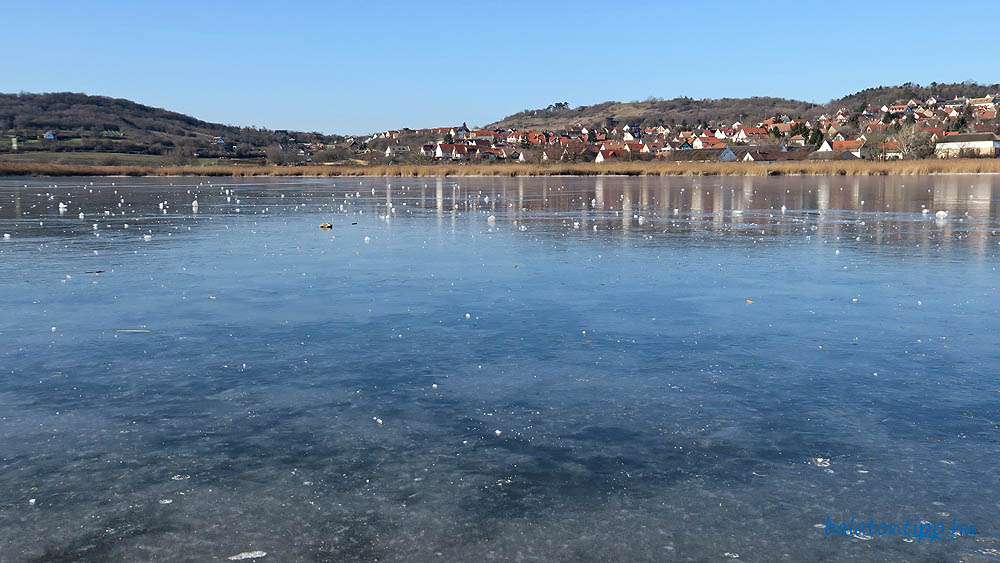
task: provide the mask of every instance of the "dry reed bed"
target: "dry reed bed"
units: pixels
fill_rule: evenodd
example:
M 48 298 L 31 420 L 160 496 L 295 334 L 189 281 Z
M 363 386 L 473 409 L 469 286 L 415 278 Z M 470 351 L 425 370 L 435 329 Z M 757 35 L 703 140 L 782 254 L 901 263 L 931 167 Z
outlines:
M 829 175 L 866 176 L 879 175 L 918 175 L 948 173 L 1000 173 L 1000 159 L 929 159 L 925 160 L 879 162 L 863 161 L 752 163 L 653 162 L 585 163 L 459 165 L 455 164 L 367 166 L 295 166 L 289 167 L 245 166 L 156 166 L 126 165 L 102 166 L 16 162 L 0 162 L 0 176 L 180 176 L 185 175 L 238 177 L 261 176 L 301 176 L 305 177 L 354 176 L 418 177 L 429 176 L 544 176 L 567 175 L 589 176 L 600 175 L 706 176 Z

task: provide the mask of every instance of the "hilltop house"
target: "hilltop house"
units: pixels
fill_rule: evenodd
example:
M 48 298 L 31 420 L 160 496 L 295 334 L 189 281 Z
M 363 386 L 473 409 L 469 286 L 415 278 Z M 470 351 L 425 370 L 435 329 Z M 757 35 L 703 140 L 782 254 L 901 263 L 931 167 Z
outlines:
M 54 131 L 50 130 L 49 130 L 44 133 L 43 138 L 45 140 L 49 140 L 53 141 L 58 139 L 57 135 Z

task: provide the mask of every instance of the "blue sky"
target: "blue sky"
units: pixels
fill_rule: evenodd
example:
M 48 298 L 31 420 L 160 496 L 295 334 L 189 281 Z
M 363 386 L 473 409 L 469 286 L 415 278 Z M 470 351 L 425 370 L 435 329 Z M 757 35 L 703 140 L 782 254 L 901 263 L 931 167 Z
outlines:
M 574 105 L 686 95 L 694 97 L 782 96 L 821 102 L 871 86 L 907 82 L 1000 81 L 996 56 L 988 54 L 995 38 L 973 11 L 944 11 L 941 2 L 797 2 L 773 2 L 361 2 L 5 2 L 0 67 L 0 92 L 72 91 L 121 97 L 223 123 L 339 133 L 362 133 L 391 128 L 485 124 L 521 110 L 564 100 Z

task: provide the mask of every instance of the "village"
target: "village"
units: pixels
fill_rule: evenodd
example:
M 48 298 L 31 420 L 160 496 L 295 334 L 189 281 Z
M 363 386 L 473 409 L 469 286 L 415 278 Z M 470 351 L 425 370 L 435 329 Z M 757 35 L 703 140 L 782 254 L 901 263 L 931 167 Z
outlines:
M 466 126 L 380 131 L 363 140 L 348 137 L 344 143 L 356 154 L 374 154 L 388 162 L 554 162 L 603 162 L 645 160 L 660 160 L 684 162 L 769 162 L 803 160 L 882 160 L 932 158 L 994 158 L 1000 155 L 997 114 L 1000 94 L 976 98 L 901 100 L 892 105 L 868 106 L 853 112 L 845 108 L 833 114 L 824 114 L 808 119 L 781 115 L 754 123 L 735 122 L 724 126 L 701 126 L 685 129 L 664 124 L 646 128 L 636 124 L 600 125 L 581 123 L 570 129 L 560 131 L 471 129 Z
M 802 101 L 778 111 L 781 102 L 753 107 L 743 98 L 740 111 L 701 110 L 693 123 L 647 105 L 642 114 L 614 117 L 604 109 L 615 102 L 572 108 L 564 101 L 539 110 L 526 110 L 487 127 L 451 126 L 431 128 L 386 130 L 359 136 L 229 126 L 177 119 L 178 114 L 121 100 L 67 93 L 7 96 L 6 132 L 0 135 L 0 161 L 71 165 L 210 166 L 278 167 L 307 166 L 342 168 L 403 165 L 521 163 L 534 165 L 637 162 L 682 163 L 778 163 L 848 161 L 876 162 L 956 158 L 994 159 L 1000 156 L 1000 94 L 988 95 L 993 89 L 977 88 L 978 97 L 955 95 L 964 91 L 953 84 L 947 97 L 908 98 L 881 105 L 865 100 L 852 107 L 849 98 L 822 107 Z M 679 99 L 690 107 L 712 108 L 716 100 Z M 794 115 L 788 107 L 797 107 L 805 115 L 812 109 L 824 111 L 815 116 Z M 758 115 L 757 119 L 724 119 L 725 115 Z M 541 125 L 521 128 L 522 121 Z M 619 105 L 633 107 L 638 101 Z

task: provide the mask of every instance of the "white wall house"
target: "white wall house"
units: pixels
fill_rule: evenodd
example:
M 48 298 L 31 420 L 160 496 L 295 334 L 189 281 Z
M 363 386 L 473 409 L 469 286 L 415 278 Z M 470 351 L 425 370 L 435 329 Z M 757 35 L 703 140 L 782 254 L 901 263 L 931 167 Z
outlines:
M 973 153 L 979 156 L 996 157 L 1000 152 L 1000 138 L 994 133 L 973 133 L 967 134 L 949 135 L 939 140 L 935 146 L 935 155 L 940 158 L 953 158 L 958 157 L 964 152 Z
M 410 147 L 405 145 L 390 145 L 386 147 L 385 155 L 386 157 L 399 156 L 410 152 Z

